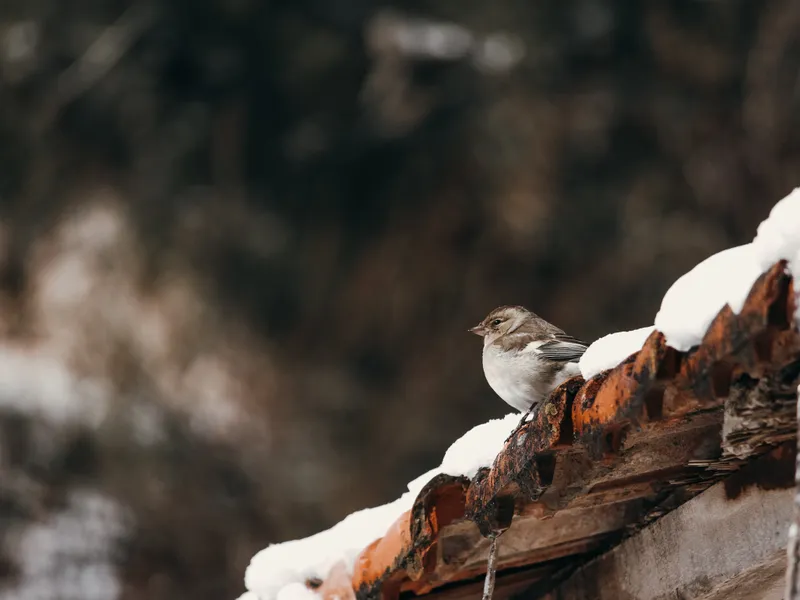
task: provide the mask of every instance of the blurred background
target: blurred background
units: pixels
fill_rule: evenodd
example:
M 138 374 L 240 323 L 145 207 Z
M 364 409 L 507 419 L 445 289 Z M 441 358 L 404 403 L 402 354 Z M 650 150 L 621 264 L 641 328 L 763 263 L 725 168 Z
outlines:
M 252 554 L 267 544 L 316 533 L 357 509 L 393 500 L 419 474 L 439 464 L 443 451 L 469 427 L 509 411 L 483 381 L 479 340 L 465 331 L 498 304 L 520 303 L 588 342 L 608 332 L 651 324 L 663 294 L 676 277 L 721 248 L 749 241 L 773 204 L 797 184 L 800 171 L 800 3 L 793 0 L 648 3 L 479 1 L 257 0 L 5 0 L 0 7 L 0 600 L 234 598 L 243 591 L 243 572 Z

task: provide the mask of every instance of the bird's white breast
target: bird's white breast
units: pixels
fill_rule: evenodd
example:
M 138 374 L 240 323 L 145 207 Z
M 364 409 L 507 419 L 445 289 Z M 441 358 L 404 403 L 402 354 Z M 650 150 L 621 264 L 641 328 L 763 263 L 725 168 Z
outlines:
M 568 363 L 559 371 L 554 372 L 549 365 L 539 358 L 535 347 L 543 342 L 533 342 L 521 351 L 506 351 L 496 345 L 490 344 L 485 347 L 483 353 L 483 366 L 486 379 L 490 386 L 507 404 L 523 412 L 546 398 L 555 387 L 578 372 L 577 363 Z

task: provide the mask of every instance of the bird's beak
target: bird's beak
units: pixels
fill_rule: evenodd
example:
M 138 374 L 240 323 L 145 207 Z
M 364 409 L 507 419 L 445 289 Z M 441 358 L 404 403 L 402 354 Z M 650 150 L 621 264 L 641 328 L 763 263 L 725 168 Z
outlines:
M 468 330 L 470 332 L 475 334 L 479 336 L 483 336 L 486 332 L 486 331 L 485 327 L 481 324 L 478 325 L 473 327 Z

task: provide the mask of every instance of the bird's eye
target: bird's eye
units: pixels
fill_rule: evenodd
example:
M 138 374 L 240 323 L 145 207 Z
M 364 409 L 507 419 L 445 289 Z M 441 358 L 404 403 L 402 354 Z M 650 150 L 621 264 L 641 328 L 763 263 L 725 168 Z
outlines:
M 496 327 L 500 325 L 502 323 L 502 319 L 499 319 L 499 318 L 492 321 L 491 324 L 492 327 Z

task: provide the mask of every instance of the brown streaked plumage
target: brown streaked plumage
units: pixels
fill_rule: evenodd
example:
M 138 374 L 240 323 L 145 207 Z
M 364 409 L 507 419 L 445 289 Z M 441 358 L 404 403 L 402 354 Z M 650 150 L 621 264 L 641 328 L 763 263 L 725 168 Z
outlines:
M 492 311 L 476 326 L 468 330 L 484 338 L 483 359 L 484 372 L 490 386 L 507 404 L 526 414 L 544 400 L 554 388 L 567 379 L 579 373 L 578 361 L 587 348 L 587 344 L 567 334 L 562 330 L 521 306 L 501 306 Z

